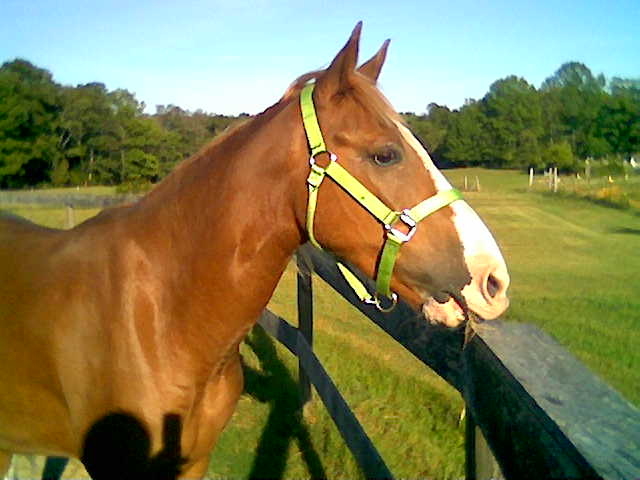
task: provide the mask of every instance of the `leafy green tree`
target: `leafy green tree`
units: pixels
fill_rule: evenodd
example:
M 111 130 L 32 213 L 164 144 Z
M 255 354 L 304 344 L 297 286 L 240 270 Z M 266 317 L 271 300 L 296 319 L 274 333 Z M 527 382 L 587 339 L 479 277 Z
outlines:
M 542 163 L 545 168 L 552 167 L 557 167 L 559 171 L 568 172 L 572 172 L 577 170 L 578 165 L 568 142 L 563 140 L 557 143 L 552 143 L 543 148 L 542 153 Z
M 436 151 L 437 156 L 455 166 L 467 166 L 490 165 L 491 140 L 489 135 L 488 120 L 484 114 L 481 103 L 471 100 L 453 116 L 446 136 Z
M 626 79 L 614 78 L 610 84 L 611 95 L 607 97 L 599 112 L 597 122 L 597 134 L 609 144 L 612 153 L 629 155 L 640 152 L 640 79 Z
M 571 87 L 583 92 L 592 92 L 597 93 L 602 91 L 606 84 L 605 77 L 601 74 L 595 77 L 587 66 L 579 62 L 567 62 L 562 65 L 555 73 L 544 81 L 541 86 L 541 90 L 545 91 L 560 88 Z
M 57 167 L 62 160 L 58 148 L 58 139 L 56 133 L 56 121 L 60 106 L 59 87 L 53 82 L 51 74 L 47 71 L 36 67 L 26 60 L 17 59 L 4 63 L 0 68 L 0 150 L 0 187 L 16 188 L 43 183 L 49 181 L 49 172 Z
M 448 131 L 451 127 L 451 123 L 453 114 L 448 107 L 431 103 L 428 107 L 428 111 L 427 115 L 404 114 L 404 118 L 411 129 L 424 144 L 427 150 L 438 164 L 442 165 L 446 163 L 438 155 L 439 149 L 444 141 Z
M 640 102 L 640 78 L 627 79 L 618 77 L 613 77 L 608 84 L 608 88 L 613 96 L 623 96 L 628 97 L 635 102 Z
M 251 117 L 248 116 L 242 116 L 238 117 L 225 115 L 214 114 L 212 115 L 207 115 L 204 117 L 207 130 L 211 136 L 215 136 L 221 134 L 239 119 L 243 121 Z M 209 137 L 203 140 L 207 141 L 212 137 Z
M 110 153 L 108 160 L 104 162 L 102 176 L 113 178 L 116 183 L 122 183 L 129 180 L 131 170 L 129 162 L 140 163 L 146 156 L 131 152 L 139 147 L 140 142 L 136 137 L 141 135 L 141 131 L 139 118 L 143 116 L 144 104 L 139 102 L 133 94 L 121 88 L 108 93 L 108 99 L 114 114 L 115 123 L 114 136 L 116 140 L 116 146 Z M 149 159 L 150 163 L 155 163 L 156 159 L 154 157 Z M 155 170 L 152 166 L 151 171 Z
M 138 184 L 156 182 L 174 166 L 178 159 L 176 135 L 167 132 L 153 119 L 144 117 L 133 117 L 127 125 L 127 140 L 122 146 L 121 154 L 122 166 L 122 182 Z
M 550 77 L 543 82 L 541 90 L 546 92 L 559 116 L 561 126 L 560 133 L 562 138 L 570 143 L 574 152 L 582 158 L 606 155 L 610 150 L 610 146 L 605 143 L 597 135 L 597 120 L 599 112 L 606 98 L 605 85 L 605 79 L 603 75 L 594 76 L 590 70 L 584 64 L 577 62 L 569 62 L 564 64 Z M 552 141 L 559 140 L 555 137 Z
M 491 140 L 491 152 L 495 165 L 501 167 L 520 168 L 532 166 L 537 167 L 540 163 L 539 140 L 543 132 L 542 121 L 542 111 L 538 92 L 525 79 L 513 76 L 492 83 L 489 91 L 482 101 L 483 110 L 488 120 L 487 124 L 490 130 Z
M 163 105 L 156 106 L 156 113 L 155 117 L 161 126 L 170 132 L 174 133 L 179 137 L 180 153 L 181 158 L 185 158 L 195 153 L 218 132 L 218 124 L 214 122 L 205 114 L 201 112 L 193 114 L 174 105 L 163 106 Z
M 118 148 L 118 125 L 113 104 L 109 96 L 105 85 L 100 83 L 90 83 L 74 87 L 66 87 L 63 92 L 63 108 L 60 118 L 60 124 L 63 153 L 68 163 L 72 182 L 89 184 L 96 183 L 112 183 L 114 179 L 112 173 L 113 169 L 108 166 L 111 156 Z

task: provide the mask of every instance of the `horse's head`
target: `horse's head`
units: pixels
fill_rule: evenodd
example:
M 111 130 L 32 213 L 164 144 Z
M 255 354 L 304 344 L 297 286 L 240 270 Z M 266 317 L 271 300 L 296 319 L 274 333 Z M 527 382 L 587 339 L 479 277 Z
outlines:
M 491 234 L 475 212 L 451 190 L 451 186 L 434 165 L 427 153 L 375 86 L 386 55 L 388 40 L 371 60 L 356 69 L 361 24 L 357 25 L 347 43 L 326 70 L 304 77 L 292 91 L 298 92 L 309 77 L 315 78 L 314 89 L 302 89 L 301 97 L 308 96 L 307 106 L 302 100 L 302 116 L 317 118 L 327 152 L 321 147 L 312 153 L 320 173 L 309 177 L 310 183 L 317 183 L 325 168 L 333 161 L 341 167 L 330 170 L 316 191 L 318 204 L 298 213 L 311 221 L 307 226 L 308 236 L 324 248 L 353 264 L 382 284 L 383 294 L 385 287 L 381 272 L 391 264 L 391 289 L 417 308 L 421 307 L 430 321 L 455 326 L 464 320 L 465 299 L 469 309 L 484 319 L 494 319 L 508 307 L 506 292 L 510 279 L 504 260 Z M 318 143 L 313 132 L 314 119 L 306 119 L 309 144 Z M 350 178 L 354 177 L 369 193 L 364 193 Z M 406 215 L 388 214 L 392 212 L 407 210 Z M 389 236 L 396 237 L 390 245 Z M 419 220 L 414 228 L 412 220 Z

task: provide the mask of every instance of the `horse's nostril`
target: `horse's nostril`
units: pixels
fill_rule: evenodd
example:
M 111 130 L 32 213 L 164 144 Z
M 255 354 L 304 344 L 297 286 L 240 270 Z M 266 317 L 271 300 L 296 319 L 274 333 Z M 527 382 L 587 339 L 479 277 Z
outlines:
M 487 279 L 487 291 L 491 298 L 493 298 L 497 295 L 500 290 L 501 283 L 499 279 L 494 276 L 493 274 L 489 274 L 488 278 Z

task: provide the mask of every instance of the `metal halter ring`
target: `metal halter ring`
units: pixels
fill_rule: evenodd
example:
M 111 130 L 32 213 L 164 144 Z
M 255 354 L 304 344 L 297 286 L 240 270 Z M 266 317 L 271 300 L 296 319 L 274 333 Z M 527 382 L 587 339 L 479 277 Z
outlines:
M 397 293 L 392 292 L 390 299 L 392 303 L 391 303 L 389 307 L 383 307 L 377 293 L 374 294 L 373 298 L 364 300 L 365 303 L 375 305 L 377 309 L 381 312 L 386 313 L 391 312 L 396 306 L 398 299 Z
M 328 153 L 329 157 L 331 163 L 336 162 L 338 158 L 337 155 L 332 152 L 326 151 L 324 152 L 320 152 L 317 154 L 324 153 Z M 316 164 L 315 155 L 312 155 L 309 160 L 310 165 L 313 166 Z
M 404 209 L 399 216 L 398 219 L 399 220 L 409 227 L 409 231 L 405 234 L 405 233 L 395 228 L 388 224 L 385 224 L 384 227 L 388 232 L 397 238 L 404 243 L 409 241 L 414 235 L 416 231 L 417 227 L 416 221 L 412 218 L 408 209 Z

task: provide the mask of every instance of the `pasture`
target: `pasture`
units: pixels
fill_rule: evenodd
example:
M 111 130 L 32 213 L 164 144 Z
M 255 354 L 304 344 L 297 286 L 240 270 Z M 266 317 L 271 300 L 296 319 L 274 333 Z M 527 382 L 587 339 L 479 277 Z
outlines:
M 640 306 L 638 279 L 640 268 L 640 216 L 633 210 L 620 210 L 564 195 L 558 196 L 526 191 L 527 175 L 515 172 L 470 169 L 445 171 L 456 187 L 462 187 L 464 175 L 481 180 L 481 192 L 466 192 L 465 197 L 491 228 L 504 252 L 512 276 L 511 306 L 504 319 L 536 324 L 552 335 L 634 404 L 640 406 L 640 333 L 637 328 Z M 463 404 L 457 392 L 397 345 L 328 288 L 315 281 L 315 350 L 395 475 L 400 478 L 458 479 L 464 477 L 463 426 L 460 421 Z M 210 478 L 300 478 L 307 477 L 358 478 L 358 469 L 320 402 L 314 400 L 300 415 L 297 411 L 297 361 L 259 329 L 254 329 L 243 346 L 246 386 L 238 408 L 212 456 Z M 288 268 L 269 306 L 275 313 L 294 321 L 296 312 L 295 268 Z M 11 205 L 11 211 L 50 226 L 64 226 L 65 210 Z M 16 465 L 20 478 L 32 478 L 36 473 L 29 457 L 22 457 Z M 79 467 L 71 466 L 65 476 L 78 479 Z M 96 212 L 89 210 L 76 212 L 78 222 Z

